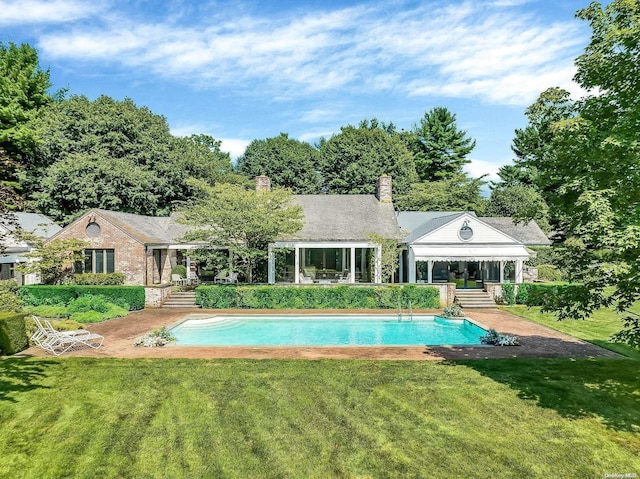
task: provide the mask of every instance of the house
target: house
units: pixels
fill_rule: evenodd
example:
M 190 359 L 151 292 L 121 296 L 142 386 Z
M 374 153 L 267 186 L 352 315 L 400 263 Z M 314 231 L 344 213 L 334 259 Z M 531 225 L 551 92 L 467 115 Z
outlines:
M 75 272 L 100 273 L 119 272 L 125 274 L 125 285 L 151 285 L 171 282 L 171 269 L 178 264 L 186 263 L 188 271 L 195 271 L 195 265 L 188 256 L 183 256 L 183 252 L 200 247 L 200 243 L 183 243 L 181 239 L 187 231 L 187 227 L 177 221 L 177 214 L 167 217 L 157 217 L 118 212 L 100 209 L 91 209 L 56 234 L 50 239 L 80 239 L 87 242 L 87 247 L 84 251 L 84 261 Z
M 61 230 L 61 227 L 53 222 L 50 218 L 40 214 L 19 212 L 13 214 L 16 220 L 15 225 L 7 223 L 0 223 L 0 235 L 2 235 L 5 248 L 4 254 L 0 255 L 0 280 L 6 280 L 13 279 L 17 281 L 19 285 L 30 284 L 34 284 L 39 282 L 39 277 L 34 274 L 28 274 L 24 275 L 15 269 L 18 264 L 27 262 L 33 259 L 22 256 L 33 251 L 34 247 L 29 241 L 16 237 L 15 233 L 18 229 L 32 234 L 41 239 L 48 239 Z

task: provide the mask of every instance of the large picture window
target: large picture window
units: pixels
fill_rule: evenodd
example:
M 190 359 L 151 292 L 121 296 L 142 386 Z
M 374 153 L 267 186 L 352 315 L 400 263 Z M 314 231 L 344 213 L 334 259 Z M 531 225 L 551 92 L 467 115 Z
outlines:
M 114 249 L 85 249 L 84 254 L 84 265 L 83 272 L 88 273 L 112 273 L 115 271 L 114 266 Z

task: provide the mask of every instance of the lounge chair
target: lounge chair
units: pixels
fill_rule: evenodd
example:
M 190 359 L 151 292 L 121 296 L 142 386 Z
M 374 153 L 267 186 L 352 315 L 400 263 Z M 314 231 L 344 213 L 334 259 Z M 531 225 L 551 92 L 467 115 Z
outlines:
M 37 328 L 31 339 L 39 347 L 48 352 L 57 356 L 69 351 L 82 349 L 89 347 L 95 349 L 101 347 L 104 341 L 104 336 L 84 330 L 64 331 L 56 331 L 48 320 L 41 321 L 37 316 L 32 316 Z
M 236 272 L 231 272 L 227 274 L 227 272 L 223 271 L 214 277 L 214 282 L 217 283 L 228 284 L 237 283 L 238 281 L 238 273 Z
M 351 274 L 352 273 L 348 272 L 338 279 L 338 283 L 349 283 L 351 280 Z

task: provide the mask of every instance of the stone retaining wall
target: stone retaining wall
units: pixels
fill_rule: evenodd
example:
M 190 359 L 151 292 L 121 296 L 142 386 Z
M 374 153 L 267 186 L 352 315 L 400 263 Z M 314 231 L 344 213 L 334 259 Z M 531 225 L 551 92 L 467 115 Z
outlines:
M 149 307 L 153 308 L 161 307 L 164 302 L 168 297 L 170 295 L 172 286 L 167 284 L 168 285 L 145 286 L 145 307 Z

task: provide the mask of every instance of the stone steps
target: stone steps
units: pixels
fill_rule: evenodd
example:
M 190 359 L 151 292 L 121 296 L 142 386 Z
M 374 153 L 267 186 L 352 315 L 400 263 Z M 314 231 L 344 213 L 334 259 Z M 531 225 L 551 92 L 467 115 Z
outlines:
M 175 291 L 167 298 L 162 306 L 164 308 L 199 308 L 195 301 L 195 292 L 191 291 Z
M 488 293 L 482 290 L 456 290 L 456 297 L 462 308 L 470 309 L 483 308 L 496 308 L 496 303 L 491 298 Z

